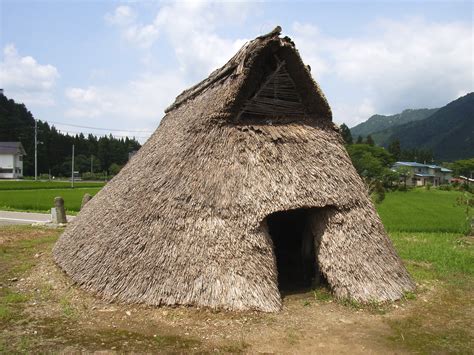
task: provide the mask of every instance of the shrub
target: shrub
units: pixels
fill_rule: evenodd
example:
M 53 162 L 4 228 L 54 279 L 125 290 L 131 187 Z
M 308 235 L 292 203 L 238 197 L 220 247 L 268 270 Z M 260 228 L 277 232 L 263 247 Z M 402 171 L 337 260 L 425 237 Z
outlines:
M 398 187 L 398 191 L 406 192 L 408 191 L 408 187 L 404 185 L 399 185 Z
M 450 185 L 440 185 L 439 188 L 439 190 L 447 191 L 451 191 L 452 190 L 452 186 Z

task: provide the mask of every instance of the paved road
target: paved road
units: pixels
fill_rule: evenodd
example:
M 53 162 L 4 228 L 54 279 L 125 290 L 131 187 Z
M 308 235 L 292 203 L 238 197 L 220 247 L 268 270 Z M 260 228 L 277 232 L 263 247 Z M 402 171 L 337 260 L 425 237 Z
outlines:
M 26 224 L 38 223 L 41 222 L 48 222 L 52 219 L 50 214 L 37 213 L 20 212 L 0 211 L 0 225 Z M 75 217 L 72 216 L 67 216 L 69 221 Z

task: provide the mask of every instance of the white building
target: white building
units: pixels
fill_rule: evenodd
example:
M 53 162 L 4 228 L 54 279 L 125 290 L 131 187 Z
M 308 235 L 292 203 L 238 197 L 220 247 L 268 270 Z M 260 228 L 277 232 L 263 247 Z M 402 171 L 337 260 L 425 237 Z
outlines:
M 392 170 L 402 172 L 405 174 L 400 177 L 400 181 L 405 183 L 409 186 L 425 186 L 428 182 L 434 186 L 438 186 L 444 184 L 449 184 L 452 178 L 452 170 L 439 166 L 431 164 L 423 164 L 415 162 L 402 162 L 398 161 L 392 166 Z
M 0 142 L 0 179 L 15 179 L 23 177 L 23 157 L 26 153 L 21 143 L 22 142 Z

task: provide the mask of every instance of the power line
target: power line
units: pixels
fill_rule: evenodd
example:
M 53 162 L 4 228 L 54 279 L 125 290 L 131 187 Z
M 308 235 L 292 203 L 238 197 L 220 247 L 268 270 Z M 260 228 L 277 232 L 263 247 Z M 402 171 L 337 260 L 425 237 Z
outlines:
M 43 122 L 47 122 L 61 125 L 74 127 L 81 128 L 85 128 L 99 130 L 111 131 L 126 132 L 149 133 L 153 132 L 152 131 L 146 130 L 137 130 L 119 129 L 107 128 L 103 128 L 88 126 L 77 125 L 73 124 L 69 124 L 53 121 L 45 121 Z

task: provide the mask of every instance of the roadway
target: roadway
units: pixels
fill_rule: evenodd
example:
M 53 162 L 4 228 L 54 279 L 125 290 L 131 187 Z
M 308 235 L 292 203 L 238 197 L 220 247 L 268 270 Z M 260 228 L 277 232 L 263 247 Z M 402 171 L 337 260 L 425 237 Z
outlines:
M 52 219 L 50 214 L 39 213 L 21 212 L 4 211 L 0 211 L 0 225 L 13 225 L 24 224 L 43 223 L 48 222 Z M 72 216 L 67 216 L 68 220 L 69 221 L 75 217 Z

